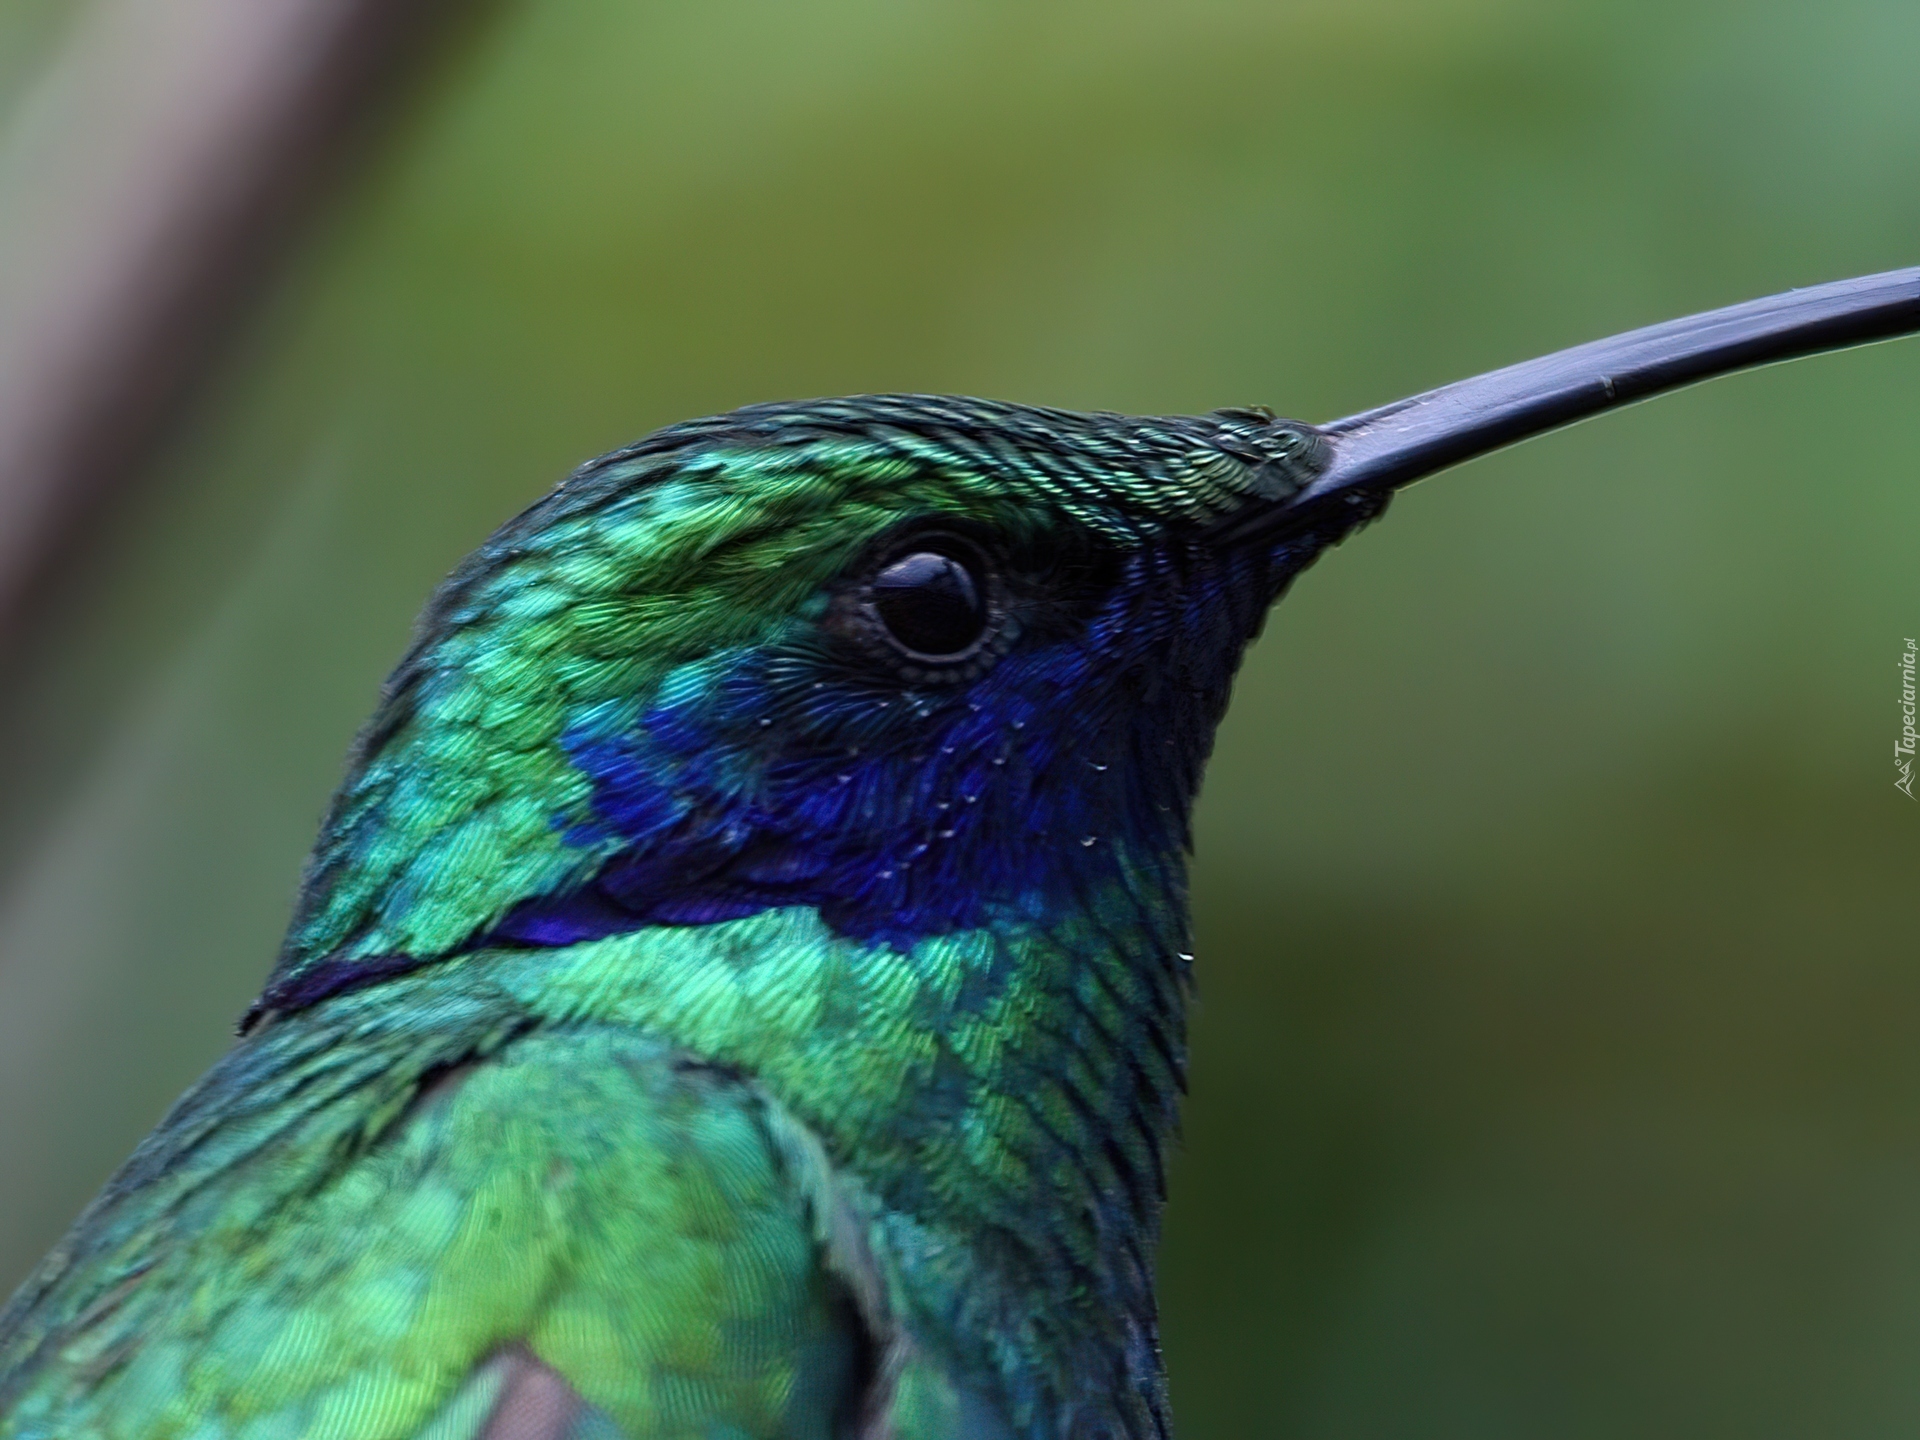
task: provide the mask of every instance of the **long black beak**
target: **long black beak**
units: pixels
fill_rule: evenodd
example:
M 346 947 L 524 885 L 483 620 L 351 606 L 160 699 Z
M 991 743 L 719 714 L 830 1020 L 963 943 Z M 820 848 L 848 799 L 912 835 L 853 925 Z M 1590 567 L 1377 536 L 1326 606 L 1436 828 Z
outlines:
M 1266 512 L 1258 528 L 1286 529 L 1345 500 L 1367 501 L 1465 460 L 1641 399 L 1730 372 L 1920 331 L 1920 266 L 1797 290 L 1627 332 L 1474 377 L 1318 427 L 1321 466 L 1310 483 Z

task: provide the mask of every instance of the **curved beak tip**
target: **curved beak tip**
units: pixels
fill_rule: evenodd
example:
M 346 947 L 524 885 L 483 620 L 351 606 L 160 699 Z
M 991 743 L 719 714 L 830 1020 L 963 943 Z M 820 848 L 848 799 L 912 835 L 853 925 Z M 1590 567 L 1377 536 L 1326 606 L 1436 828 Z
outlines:
M 1460 381 L 1318 427 L 1287 421 L 1274 422 L 1298 438 L 1286 474 L 1294 483 L 1290 493 L 1276 494 L 1265 524 L 1284 529 L 1341 496 L 1380 506 L 1391 491 L 1476 456 L 1664 392 L 1741 370 L 1920 332 L 1920 266 L 1805 288 L 1634 330 Z

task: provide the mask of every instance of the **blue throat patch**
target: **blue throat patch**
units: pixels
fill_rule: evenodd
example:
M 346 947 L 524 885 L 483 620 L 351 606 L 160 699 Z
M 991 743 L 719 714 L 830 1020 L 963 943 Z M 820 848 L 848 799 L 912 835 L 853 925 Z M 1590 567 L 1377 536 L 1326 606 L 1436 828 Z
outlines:
M 833 657 L 800 643 L 763 645 L 714 656 L 669 679 L 659 700 L 638 716 L 582 715 L 566 733 L 567 752 L 593 783 L 593 822 L 567 829 L 569 844 L 617 849 L 586 887 L 522 902 L 471 946 L 572 944 L 651 925 L 702 925 L 788 905 L 813 907 L 836 932 L 904 952 L 925 936 L 992 925 L 1049 923 L 1109 877 L 1150 892 L 1176 894 L 1191 801 L 1241 646 L 1206 632 L 1265 611 L 1226 603 L 1230 590 L 1265 589 L 1244 564 L 1199 550 L 1137 550 L 1093 617 L 1051 640 L 1036 636 L 964 685 L 911 687 L 838 672 Z
M 781 907 L 810 906 L 838 933 L 905 952 L 924 936 L 980 927 L 1045 925 L 1082 910 L 1103 885 L 1120 884 L 1172 926 L 1184 925 L 1184 862 L 1191 805 L 1240 653 L 1281 582 L 1267 554 L 1223 552 L 1195 543 L 1130 551 L 1090 614 L 1046 619 L 985 673 L 959 684 L 910 686 L 846 666 L 801 618 L 771 643 L 720 652 L 673 673 L 639 713 L 604 706 L 574 718 L 565 733 L 566 752 L 592 783 L 591 820 L 555 817 L 568 845 L 609 855 L 585 885 L 526 898 L 459 950 L 567 946 L 654 925 L 704 925 Z M 273 985 L 255 1009 L 293 1010 L 439 957 L 361 956 L 322 959 Z

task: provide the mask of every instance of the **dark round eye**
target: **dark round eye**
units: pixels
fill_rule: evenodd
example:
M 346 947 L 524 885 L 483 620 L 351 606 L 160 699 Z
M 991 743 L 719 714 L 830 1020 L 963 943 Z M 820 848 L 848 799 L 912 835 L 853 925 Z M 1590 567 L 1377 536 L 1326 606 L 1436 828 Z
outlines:
M 918 657 L 937 660 L 960 656 L 976 643 L 985 631 L 989 617 L 983 578 L 976 566 L 950 553 L 928 548 L 912 550 L 887 564 L 875 576 L 869 588 L 873 610 L 895 642 Z

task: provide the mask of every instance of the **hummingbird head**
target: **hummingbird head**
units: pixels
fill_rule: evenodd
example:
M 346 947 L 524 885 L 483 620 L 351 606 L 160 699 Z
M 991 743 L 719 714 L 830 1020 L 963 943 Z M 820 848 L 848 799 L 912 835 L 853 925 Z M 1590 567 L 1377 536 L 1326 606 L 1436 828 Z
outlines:
M 1730 371 L 1920 329 L 1920 269 L 1800 290 L 1630 332 L 1482 375 L 1316 428 L 1247 408 L 1188 418 L 1132 418 L 928 396 L 881 396 L 757 406 L 669 428 L 588 465 L 483 545 L 437 593 L 358 747 L 315 849 L 280 963 L 254 1013 L 294 1009 L 367 980 L 490 949 L 560 947 L 656 927 L 706 926 L 773 910 L 807 910 L 841 938 L 906 953 L 926 937 L 1125 915 L 1148 952 L 1184 944 L 1184 858 L 1189 810 L 1238 659 L 1287 581 L 1407 484 L 1459 461 L 1643 397 Z
M 1410 482 L 1457 461 L 1640 397 L 1740 367 L 1920 328 L 1920 269 L 1844 282 L 1652 327 L 1475 378 L 1316 429 L 1246 409 L 1189 418 L 1128 418 L 916 395 L 762 405 L 667 429 L 587 466 L 482 546 L 436 595 L 360 743 L 315 849 L 291 931 L 255 1017 L 330 1003 L 384 1005 L 376 982 L 425 970 L 392 993 L 417 999 L 440 981 L 519 1024 L 589 1020 L 641 1028 L 754 1078 L 890 1216 L 887 1243 L 913 1251 L 918 1294 L 1021 1406 L 1072 1411 L 1077 1396 L 1125 1396 L 1129 1433 L 1165 1433 L 1151 1278 L 1165 1155 L 1183 1072 L 1188 816 L 1238 660 L 1287 582 Z
M 1184 863 L 1190 810 L 1238 660 L 1277 594 L 1316 554 L 1383 507 L 1383 493 L 1361 493 L 1276 536 L 1247 523 L 1310 485 L 1327 458 L 1317 431 L 1254 409 L 1175 419 L 1083 414 L 941 397 L 876 396 L 759 406 L 669 428 L 590 464 L 486 542 L 435 596 L 360 745 L 316 850 L 267 1008 L 293 1009 L 338 989 L 450 956 L 488 949 L 565 946 L 648 927 L 707 925 L 781 907 L 809 907 L 837 934 L 904 953 L 928 935 L 1049 923 L 1099 894 L 1120 897 L 1140 943 L 1173 954 L 1185 948 Z

